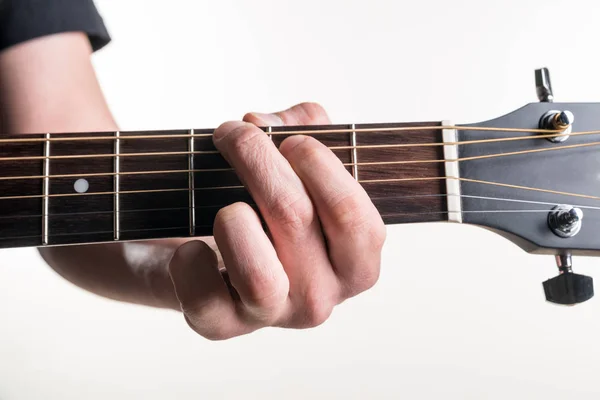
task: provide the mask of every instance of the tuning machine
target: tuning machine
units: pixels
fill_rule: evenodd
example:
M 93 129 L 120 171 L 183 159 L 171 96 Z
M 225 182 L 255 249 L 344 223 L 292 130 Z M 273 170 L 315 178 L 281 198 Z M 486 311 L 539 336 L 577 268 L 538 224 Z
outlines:
M 560 134 L 547 139 L 554 143 L 560 143 L 566 141 L 572 131 L 572 126 L 575 119 L 573 113 L 567 110 L 550 110 L 540 117 L 539 128 L 545 130 L 559 131 Z M 548 68 L 542 68 L 535 71 L 536 90 L 539 101 L 547 103 L 553 103 L 554 97 Z
M 593 282 L 593 278 L 588 276 L 573 273 L 572 266 L 572 259 L 570 254 L 556 256 L 557 265 L 560 273 L 557 277 L 548 280 L 543 283 L 544 290 L 547 301 L 557 304 L 566 305 L 574 305 L 582 303 L 590 299 L 594 296 Z

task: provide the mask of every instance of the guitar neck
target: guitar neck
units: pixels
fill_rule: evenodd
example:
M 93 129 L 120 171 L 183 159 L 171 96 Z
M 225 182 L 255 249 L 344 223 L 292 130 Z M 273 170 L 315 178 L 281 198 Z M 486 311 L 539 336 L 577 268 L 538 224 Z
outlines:
M 212 235 L 214 217 L 220 208 L 242 200 L 257 208 L 235 173 L 212 144 L 212 129 L 167 131 L 13 135 L 1 137 L 0 153 L 0 247 L 33 247 Z M 289 135 L 301 133 L 314 137 L 330 148 L 365 189 L 387 224 L 445 221 L 449 219 L 443 132 L 440 122 L 428 123 L 274 127 L 264 129 L 277 146 Z

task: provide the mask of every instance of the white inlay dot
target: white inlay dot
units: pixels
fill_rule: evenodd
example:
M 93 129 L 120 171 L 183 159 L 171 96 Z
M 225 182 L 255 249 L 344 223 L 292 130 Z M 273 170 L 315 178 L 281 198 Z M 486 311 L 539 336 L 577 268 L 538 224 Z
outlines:
M 88 191 L 89 187 L 89 182 L 85 179 L 78 179 L 74 184 L 74 188 L 77 193 L 84 193 Z

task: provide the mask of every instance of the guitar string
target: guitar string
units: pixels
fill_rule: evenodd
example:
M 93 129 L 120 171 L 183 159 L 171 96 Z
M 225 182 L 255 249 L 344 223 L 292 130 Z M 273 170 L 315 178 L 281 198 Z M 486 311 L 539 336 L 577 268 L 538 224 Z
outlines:
M 556 203 L 517 199 L 513 199 L 467 195 L 458 195 L 440 194 L 438 195 L 416 195 L 400 196 L 378 197 L 370 197 L 371 201 L 376 202 L 379 200 L 385 200 L 416 199 L 434 197 L 451 197 L 470 198 L 494 201 L 510 202 L 554 207 Z M 114 210 L 108 211 L 91 211 L 62 213 L 15 215 L 0 216 L 0 220 L 9 219 L 39 218 L 47 215 L 51 217 L 68 217 L 92 215 L 114 215 Z M 187 211 L 191 207 L 187 206 L 185 207 L 171 207 L 144 209 L 120 210 L 118 214 L 129 214 L 174 211 Z M 541 209 L 533 210 L 506 209 L 502 210 L 463 210 L 462 213 L 484 213 L 507 212 L 522 212 L 526 211 L 535 212 L 549 212 L 549 207 Z M 215 205 L 203 205 L 193 207 L 198 210 L 205 209 L 220 209 L 231 204 L 217 204 Z M 600 207 L 575 204 L 571 206 L 586 210 L 600 211 Z M 248 202 L 248 205 L 254 208 L 258 208 L 258 205 L 252 202 Z M 423 213 L 412 213 L 400 213 L 410 215 Z
M 600 144 L 600 142 L 563 146 L 553 148 L 529 150 L 517 152 L 495 154 L 470 157 L 454 160 L 426 160 L 408 161 L 386 162 L 348 164 L 344 165 L 381 165 L 390 164 L 388 165 L 426 162 L 439 162 L 464 161 L 520 154 L 536 153 L 538 152 L 562 150 L 572 148 L 592 146 Z M 500 186 L 511 187 L 521 189 L 555 193 L 570 196 L 574 196 L 587 198 L 598 199 L 598 197 L 572 193 L 555 191 L 519 186 L 490 182 L 481 181 L 477 183 L 494 184 Z M 10 196 L 8 197 L 0 197 L 0 199 L 32 198 L 32 196 Z M 138 193 L 163 192 L 170 190 L 156 190 L 154 191 L 134 191 Z M 139 171 L 131 174 L 156 173 L 155 171 Z M 506 131 L 509 129 L 499 128 L 490 128 L 490 130 L 501 130 Z M 64 194 L 60 195 L 50 195 L 47 197 L 55 196 L 66 196 L 75 194 Z M 589 134 L 595 133 L 594 130 L 589 132 L 582 132 L 578 134 L 588 133 Z M 91 193 L 84 193 L 76 195 L 94 195 Z M 221 169 L 221 171 L 232 171 L 232 169 Z M 505 138 L 507 139 L 522 140 L 519 138 Z M 103 175 L 111 176 L 116 174 L 112 173 Z M 524 130 L 512 128 L 512 130 L 522 131 Z M 185 170 L 181 172 L 193 172 L 190 170 Z M 445 179 L 445 177 L 435 178 L 436 179 Z M 333 130 L 327 130 L 328 134 Z M 544 132 L 548 132 L 548 130 L 540 130 Z M 110 194 L 108 192 L 98 194 Z M 179 192 L 180 189 L 173 189 Z M 289 131 L 284 133 L 289 135 Z M 217 189 L 226 189 L 224 188 L 214 188 Z M 403 129 L 409 129 L 407 126 Z M 344 130 L 345 133 L 350 130 Z M 461 180 L 469 181 L 463 178 Z M 385 180 L 387 183 L 391 180 Z M 110 192 L 111 195 L 116 193 Z M 44 159 L 49 157 L 41 157 Z M 128 192 L 120 192 L 125 194 Z M 133 190 L 128 193 L 133 193 Z M 37 196 L 40 197 L 45 197 L 47 196 Z M 404 181 L 407 179 L 400 179 Z M 400 180 L 393 180 L 397 182 Z M 155 153 L 149 153 L 152 155 Z
M 123 153 L 117 154 L 82 154 L 78 155 L 36 156 L 0 157 L 0 161 L 24 161 L 74 159 L 103 158 L 128 157 L 138 157 L 179 156 L 202 155 L 217 155 L 222 154 L 216 150 L 205 150 L 203 151 L 191 151 L 157 152 Z M 410 148 L 415 147 L 436 147 L 453 145 L 462 146 L 478 144 L 519 141 L 524 140 L 547 139 L 562 136 L 562 134 L 549 134 L 545 135 L 509 137 L 505 138 L 486 139 L 457 142 L 415 143 L 403 144 L 358 145 L 356 146 L 332 146 L 327 148 L 331 150 L 376 149 Z M 591 131 L 575 132 L 568 135 L 572 136 L 583 136 L 600 134 L 600 131 Z M 543 132 L 554 132 L 546 130 Z
M 504 157 L 508 156 L 530 154 L 596 146 L 600 145 L 600 142 L 585 143 L 538 149 L 509 152 L 486 154 L 478 156 L 464 157 L 456 159 L 416 160 L 396 161 L 362 162 L 356 163 L 343 163 L 345 167 L 362 166 L 381 166 L 402 165 L 432 163 L 461 162 Z M 184 173 L 223 172 L 234 172 L 234 168 L 219 168 L 209 169 L 196 169 L 149 171 L 141 171 L 123 172 L 74 174 L 42 175 L 0 177 L 0 181 L 15 180 L 40 179 L 76 178 L 87 177 L 105 177 L 135 175 L 169 174 Z M 184 155 L 195 154 L 191 152 L 182 152 L 180 153 L 150 153 L 120 154 L 119 157 L 123 156 L 176 155 Z M 54 156 L 54 158 L 91 158 L 91 155 L 78 156 L 75 155 L 71 156 Z M 98 155 L 98 157 L 118 157 L 115 155 Z M 52 159 L 53 157 L 45 157 L 41 156 L 34 159 Z M 0 157 L 0 161 L 5 161 L 9 159 Z
M 277 131 L 269 132 L 272 136 L 303 135 L 342 134 L 357 133 L 390 133 L 408 131 L 446 130 L 447 129 L 492 132 L 535 133 L 556 134 L 561 135 L 562 130 L 514 128 L 482 127 L 478 126 L 445 125 L 439 125 L 435 126 L 416 126 L 394 127 L 365 128 L 315 129 L 313 130 L 306 127 L 302 130 Z M 36 138 L 0 139 L 0 143 L 10 143 L 8 144 L 21 143 L 49 142 L 93 141 L 116 140 L 116 136 L 72 136 L 74 137 Z M 180 138 L 209 138 L 213 136 L 213 133 L 200 134 L 196 133 L 176 134 L 136 135 L 131 135 L 127 136 L 127 132 L 120 131 L 119 140 L 169 139 Z M 51 133 L 51 135 L 84 135 L 92 133 Z M 258 127 L 263 130 L 269 129 L 264 127 Z
M 362 184 L 387 183 L 414 182 L 431 181 L 436 181 L 449 179 L 480 184 L 504 187 L 559 195 L 589 199 L 594 200 L 600 200 L 599 196 L 590 195 L 566 192 L 547 189 L 515 185 L 489 181 L 458 177 L 442 176 L 441 177 L 399 178 L 363 180 L 358 182 Z M 189 188 L 175 188 L 171 189 L 136 190 L 126 191 L 113 191 L 86 193 L 68 193 L 41 195 L 11 196 L 1 196 L 0 200 L 15 200 L 45 198 L 70 197 L 81 197 L 119 194 L 120 195 L 157 193 L 182 192 L 191 192 Z M 195 191 L 220 190 L 229 189 L 245 189 L 245 186 L 236 185 L 234 186 L 210 187 L 198 188 L 192 189 Z
M 185 235 L 177 236 L 183 238 L 189 238 L 189 225 L 183 226 L 172 226 L 156 228 L 136 229 L 130 229 L 120 230 L 120 234 L 127 233 L 151 232 L 158 231 L 167 231 L 178 230 L 187 231 Z M 521 213 L 525 214 L 536 213 L 548 213 L 548 210 L 476 210 L 474 211 L 466 211 L 466 213 L 491 213 L 495 214 L 502 213 Z M 450 213 L 447 211 L 439 211 L 434 212 L 397 213 L 381 214 L 382 219 L 406 216 L 444 215 Z M 111 235 L 115 234 L 113 230 L 106 230 L 104 231 L 91 231 L 71 233 L 52 233 L 48 235 L 54 238 L 58 237 L 91 235 L 100 235 L 102 234 Z M 6 240 L 29 239 L 39 238 L 43 235 L 27 235 L 24 236 L 0 237 L 0 242 Z M 204 224 L 206 225 L 196 225 L 196 229 L 208 228 L 212 229 L 214 225 Z M 446 221 L 438 221 L 442 222 Z

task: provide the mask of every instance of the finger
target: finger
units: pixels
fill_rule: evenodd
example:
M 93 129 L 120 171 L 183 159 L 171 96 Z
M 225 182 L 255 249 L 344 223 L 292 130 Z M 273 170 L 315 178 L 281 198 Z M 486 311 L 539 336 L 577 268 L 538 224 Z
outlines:
M 249 205 L 242 203 L 237 203 L 220 210 L 215 219 L 214 228 L 214 234 L 216 242 L 219 248 L 233 286 L 239 294 L 242 305 L 242 310 L 251 323 L 258 322 L 264 325 L 273 325 L 283 318 L 288 304 L 289 282 L 288 278 L 273 246 L 266 234 L 256 213 Z
M 290 282 L 290 299 L 294 305 L 295 312 L 288 323 L 295 327 L 314 326 L 320 324 L 328 317 L 339 298 L 339 290 L 337 278 L 332 269 L 316 212 L 303 184 L 290 165 L 263 131 L 252 124 L 240 122 L 231 122 L 223 125 L 215 131 L 213 138 L 216 146 L 234 168 L 256 202 L 272 236 L 275 248 Z
M 250 113 L 245 115 L 244 121 L 260 126 L 272 126 L 295 125 L 325 125 L 330 124 L 330 120 L 324 109 L 319 105 L 315 103 L 301 103 L 286 110 L 270 114 L 258 113 Z
M 230 295 L 227 287 L 218 269 L 217 257 L 210 247 L 201 241 L 190 241 L 178 248 L 169 265 L 169 272 L 178 299 L 187 322 L 197 333 L 211 340 L 221 340 L 246 333 L 236 313 L 234 302 Z
M 325 146 L 313 138 L 305 136 L 294 136 L 285 140 L 280 147 L 280 151 L 288 160 L 304 183 L 315 205 L 327 239 L 332 263 L 346 290 L 346 298 L 355 295 L 373 286 L 379 277 L 381 249 L 385 238 L 385 226 L 380 215 L 367 194 L 361 186 L 347 171 L 339 159 Z

